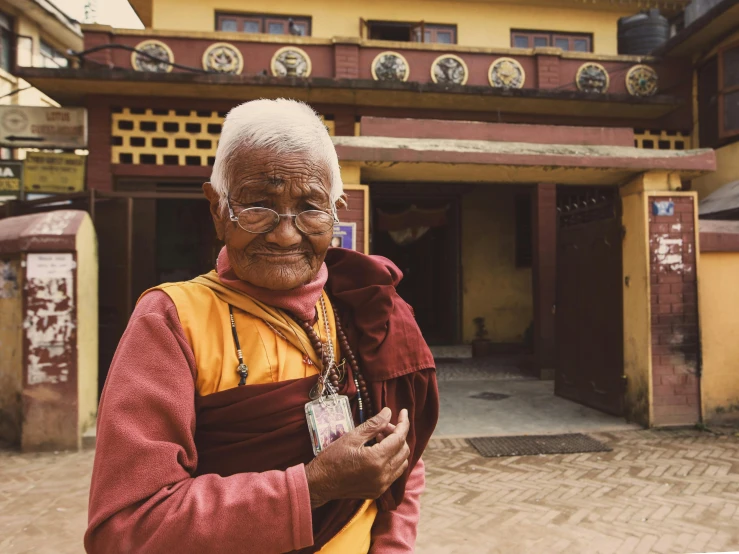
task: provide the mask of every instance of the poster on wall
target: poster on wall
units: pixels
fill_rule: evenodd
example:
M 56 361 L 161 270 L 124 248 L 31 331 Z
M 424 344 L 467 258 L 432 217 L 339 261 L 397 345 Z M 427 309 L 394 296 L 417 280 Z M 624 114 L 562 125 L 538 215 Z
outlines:
M 352 222 L 350 223 L 339 223 L 334 225 L 333 236 L 331 243 L 331 247 L 337 247 L 356 250 L 356 222 Z

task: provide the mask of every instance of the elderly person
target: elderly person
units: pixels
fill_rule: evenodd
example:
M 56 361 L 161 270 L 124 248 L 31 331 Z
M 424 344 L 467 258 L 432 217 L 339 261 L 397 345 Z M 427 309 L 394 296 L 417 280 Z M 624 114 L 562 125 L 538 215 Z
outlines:
M 236 107 L 226 117 L 210 183 L 204 185 L 218 237 L 225 242 L 214 271 L 187 282 L 162 285 L 143 294 L 115 354 L 101 400 L 85 547 L 89 553 L 238 553 L 317 552 L 343 554 L 413 552 L 425 474 L 421 456 L 438 419 L 438 397 L 433 360 L 408 306 L 395 292 L 401 273 L 389 260 L 329 247 L 343 193 L 337 155 L 321 119 L 305 104 L 286 100 L 258 100 Z

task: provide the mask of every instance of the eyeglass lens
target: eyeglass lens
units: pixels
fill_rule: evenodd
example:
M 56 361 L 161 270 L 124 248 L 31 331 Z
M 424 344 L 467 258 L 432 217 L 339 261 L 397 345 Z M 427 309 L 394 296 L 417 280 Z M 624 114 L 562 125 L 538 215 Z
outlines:
M 248 208 L 238 213 L 238 222 L 240 227 L 249 232 L 256 233 L 267 233 L 277 227 L 280 217 L 291 217 L 286 215 L 281 216 L 276 212 L 267 208 Z M 333 217 L 328 213 L 317 210 L 308 210 L 300 213 L 295 216 L 295 223 L 299 230 L 304 233 L 310 235 L 322 234 L 330 230 L 333 226 Z

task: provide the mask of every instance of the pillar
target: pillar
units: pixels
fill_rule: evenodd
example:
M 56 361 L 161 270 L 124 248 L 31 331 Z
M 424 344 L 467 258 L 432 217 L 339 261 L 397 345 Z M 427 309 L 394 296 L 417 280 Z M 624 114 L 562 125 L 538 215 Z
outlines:
M 700 421 L 699 369 L 696 236 L 697 196 L 696 192 L 682 192 L 679 176 L 665 172 L 649 172 L 635 179 L 621 190 L 624 232 L 623 253 L 624 329 L 624 373 L 626 380 L 625 410 L 629 419 L 648 426 L 691 425 Z
M 533 338 L 536 370 L 541 379 L 554 379 L 555 367 L 555 317 L 554 310 L 556 290 L 556 262 L 557 250 L 556 227 L 556 185 L 552 183 L 542 183 L 535 186 L 532 200 L 533 250 L 533 259 L 532 276 L 534 307 L 534 334 Z

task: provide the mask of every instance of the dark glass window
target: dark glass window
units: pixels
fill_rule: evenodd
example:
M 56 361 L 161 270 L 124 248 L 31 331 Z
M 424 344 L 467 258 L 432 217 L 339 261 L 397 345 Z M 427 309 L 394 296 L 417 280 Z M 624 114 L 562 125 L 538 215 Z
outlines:
M 260 33 L 305 36 L 311 36 L 311 18 L 304 16 L 269 15 L 263 14 L 224 14 L 218 13 L 216 17 L 216 30 L 231 32 Z
M 0 11 L 0 67 L 7 71 L 12 71 L 12 67 L 14 63 L 13 19 Z
M 416 42 L 450 44 L 457 44 L 457 34 L 456 25 L 429 24 L 422 22 L 362 21 L 366 26 L 366 37 L 370 39 L 403 42 Z
M 722 139 L 739 136 L 739 43 L 735 43 L 719 51 L 718 58 L 718 101 L 719 123 L 719 137 Z
M 566 51 L 589 52 L 593 52 L 593 42 L 592 35 L 586 34 L 561 33 L 550 31 L 539 31 L 511 30 L 511 46 L 518 48 L 556 47 Z
M 63 68 L 68 67 L 68 59 L 60 52 L 41 40 L 40 47 L 40 51 L 43 67 L 52 68 Z

